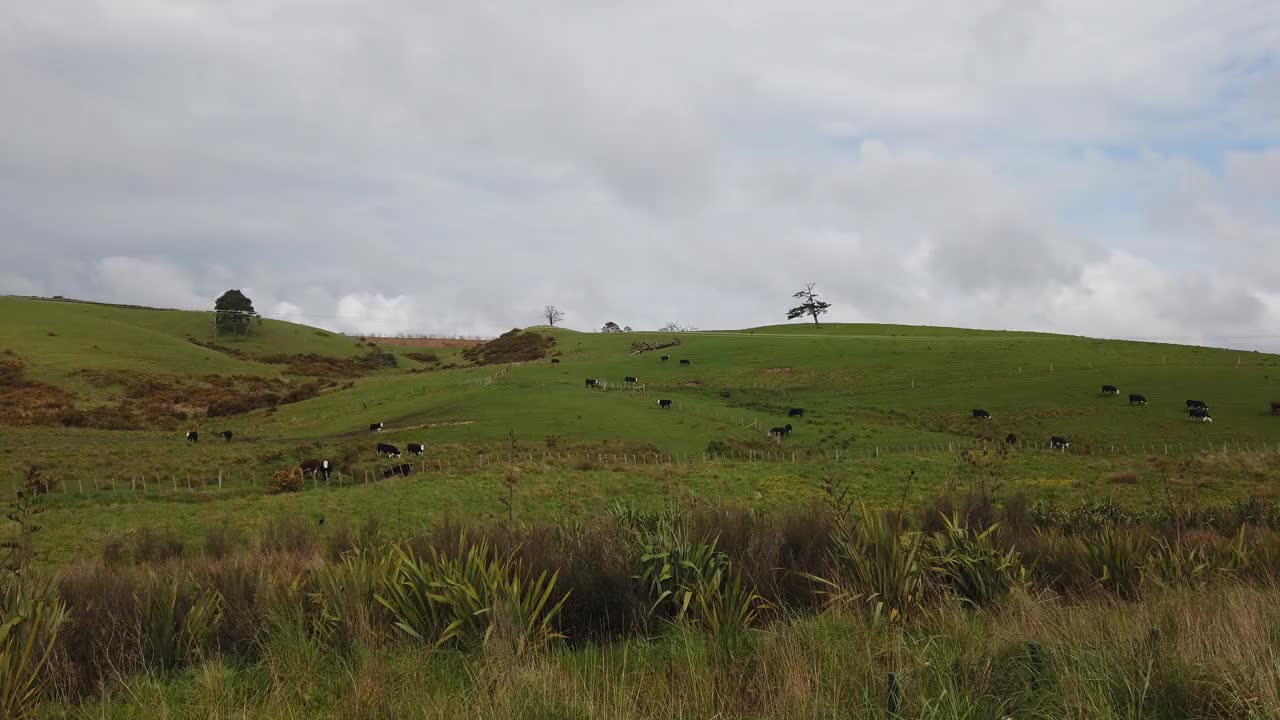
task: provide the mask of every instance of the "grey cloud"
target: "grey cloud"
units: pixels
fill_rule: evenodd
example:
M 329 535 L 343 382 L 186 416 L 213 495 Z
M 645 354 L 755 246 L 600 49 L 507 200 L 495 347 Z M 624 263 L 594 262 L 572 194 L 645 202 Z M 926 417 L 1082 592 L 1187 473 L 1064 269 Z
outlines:
M 340 329 L 492 333 L 535 321 L 543 303 L 563 305 L 571 326 L 591 330 L 609 319 L 643 328 L 677 320 L 708 328 L 779 322 L 796 286 L 815 279 L 844 318 L 1124 333 L 1144 328 L 1174 334 L 1268 327 L 1280 311 L 1258 293 L 1280 290 L 1269 270 L 1277 258 L 1276 177 L 1276 72 L 1264 63 L 1280 35 L 1280 6 L 1263 0 L 1233 0 L 1209 10 L 1196 0 L 1132 3 L 991 0 L 945 8 L 921 0 L 885 6 L 837 0 L 652 3 L 625 7 L 564 0 L 530 8 L 436 2 L 260 2 L 256 0 L 85 3 L 48 0 L 0 11 L 0 289 L 169 304 L 203 303 L 231 285 L 252 288 L 261 307 Z M 1239 139 L 1251 148 L 1223 154 L 1220 174 L 1187 148 L 1227 147 Z M 1203 307 L 1184 308 L 1192 268 L 1204 275 Z M 1101 219 L 1098 204 L 1118 196 L 1125 205 Z M 152 280 L 136 293 L 120 278 L 131 273 Z

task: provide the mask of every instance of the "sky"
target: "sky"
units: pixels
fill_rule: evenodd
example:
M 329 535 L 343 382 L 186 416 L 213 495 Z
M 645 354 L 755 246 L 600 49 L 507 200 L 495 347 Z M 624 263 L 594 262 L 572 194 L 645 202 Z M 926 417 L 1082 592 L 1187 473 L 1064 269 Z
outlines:
M 608 322 L 653 329 L 672 321 L 706 330 L 784 323 L 792 294 L 809 281 L 832 306 L 828 320 L 1039 330 L 1280 350 L 1280 3 L 1273 0 L 1000 0 L 865 2 L 861 0 L 704 0 L 477 2 L 465 0 L 42 0 L 0 3 L 0 294 L 52 295 L 182 308 L 206 308 L 226 288 L 242 288 L 264 314 L 349 332 L 489 335 L 538 323 L 545 304 L 560 307 L 568 327 L 590 331 Z

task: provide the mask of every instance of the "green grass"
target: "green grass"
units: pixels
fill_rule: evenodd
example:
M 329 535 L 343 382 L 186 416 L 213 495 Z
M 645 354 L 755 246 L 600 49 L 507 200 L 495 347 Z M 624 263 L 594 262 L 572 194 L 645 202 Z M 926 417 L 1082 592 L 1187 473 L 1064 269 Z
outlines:
M 524 450 L 543 449 L 549 435 L 578 450 L 600 443 L 700 457 L 713 441 L 729 447 L 768 449 L 767 428 L 791 422 L 796 428 L 782 450 L 854 457 L 841 471 L 857 478 L 870 498 L 888 499 L 911 469 L 936 487 L 954 473 L 957 461 L 944 453 L 868 458 L 877 448 L 960 445 L 982 439 L 998 443 L 1010 432 L 1041 446 L 1053 433 L 1071 438 L 1074 450 L 1101 453 L 1086 459 L 1031 453 L 1008 465 L 1003 482 L 1052 497 L 1094 497 L 1101 490 L 1143 503 L 1160 493 L 1160 473 L 1144 472 L 1136 486 L 1096 488 L 1098 477 L 1132 468 L 1138 444 L 1154 455 L 1222 446 L 1280 448 L 1280 418 L 1269 416 L 1269 401 L 1280 398 L 1280 357 L 1258 353 L 1028 333 L 901 326 L 794 323 L 751 330 L 679 334 L 680 346 L 632 356 L 632 343 L 671 341 L 670 333 L 589 334 L 550 328 L 561 363 L 426 371 L 397 348 L 401 366 L 356 379 L 353 387 L 290 405 L 235 417 L 193 421 L 207 439 L 192 447 L 177 432 L 122 432 L 58 428 L 0 428 L 0 489 L 30 464 L 39 464 L 71 493 L 53 498 L 46 526 L 60 558 L 90 549 L 106 531 L 162 521 L 187 527 L 193 537 L 214 521 L 249 526 L 279 512 L 377 514 L 411 526 L 448 513 L 481 516 L 493 512 L 497 470 L 454 471 L 362 487 L 304 492 L 300 497 L 264 498 L 250 482 L 305 457 L 330 457 L 357 476 L 386 467 L 374 459 L 367 423 L 386 422 L 380 442 L 427 442 L 430 459 L 458 461 L 504 448 L 512 432 Z M 197 346 L 189 338 L 211 340 L 210 314 L 0 297 L 0 345 L 27 359 L 30 378 L 66 386 L 89 404 L 107 399 L 112 390 L 93 388 L 74 376 L 82 368 L 107 368 L 149 373 L 281 375 L 284 369 Z M 631 469 L 583 474 L 562 464 L 528 479 L 531 494 L 525 511 L 536 516 L 595 511 L 618 498 L 651 505 L 720 496 L 754 504 L 809 498 L 826 466 L 810 463 L 696 467 L 670 483 Z M 354 339 L 291 323 L 264 321 L 249 338 L 225 343 L 251 354 L 310 353 L 346 358 L 368 350 Z M 1216 467 L 1205 492 L 1251 490 L 1277 473 L 1274 457 L 1262 456 L 1261 469 Z M 92 490 L 114 479 L 118 489 L 132 478 L 160 475 L 160 496 Z M 1183 404 L 1188 397 L 1210 402 L 1215 423 L 1188 423 Z M 185 477 L 212 479 L 223 472 L 223 491 L 186 492 Z M 643 393 L 616 389 L 627 375 L 640 377 Z M 1147 395 L 1149 407 L 1130 407 L 1124 398 L 1131 391 Z M 608 392 L 585 389 L 587 377 L 610 380 Z M 1103 398 L 1098 391 L 1104 382 L 1119 385 L 1121 397 Z M 224 428 L 237 436 L 231 444 L 210 441 Z M 459 361 L 458 350 L 435 350 L 444 363 Z M 994 414 L 988 423 L 969 417 L 976 406 Z M 805 407 L 805 418 L 787 419 L 788 407 Z M 674 400 L 673 410 L 658 409 L 659 398 Z

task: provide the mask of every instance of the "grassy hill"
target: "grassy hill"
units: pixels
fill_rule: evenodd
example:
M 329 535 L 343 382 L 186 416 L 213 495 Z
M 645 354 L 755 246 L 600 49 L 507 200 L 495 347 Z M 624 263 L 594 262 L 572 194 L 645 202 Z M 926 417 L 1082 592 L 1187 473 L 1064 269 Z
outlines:
M 909 471 L 919 471 L 921 493 L 957 480 L 957 462 L 947 449 L 983 440 L 998 446 L 1009 432 L 1034 448 L 1053 434 L 1069 436 L 1075 456 L 1026 455 L 1002 464 L 1002 479 L 1047 496 L 1121 495 L 1137 501 L 1154 496 L 1155 479 L 1169 475 L 1153 457 L 1222 447 L 1275 449 L 1280 441 L 1280 418 L 1269 415 L 1269 401 L 1280 398 L 1280 357 L 1256 353 L 1029 333 L 879 325 L 783 325 L 741 331 L 593 334 L 537 327 L 555 341 L 546 360 L 470 367 L 460 349 L 434 350 L 436 362 L 414 360 L 408 347 L 371 348 L 369 343 L 305 326 L 269 320 L 235 343 L 212 338 L 209 314 L 0 297 L 0 347 L 22 362 L 25 379 L 69 392 L 77 409 L 122 405 L 153 384 L 169 390 L 151 397 L 153 430 L 13 424 L 11 402 L 0 413 L 0 488 L 33 463 L 61 482 L 47 523 L 68 555 L 107 532 L 168 518 L 195 533 L 216 522 L 253 524 L 279 513 L 383 514 L 410 525 L 444 513 L 491 514 L 503 471 L 491 466 L 493 452 L 557 453 L 563 464 L 547 470 L 526 469 L 527 512 L 592 512 L 617 500 L 667 504 L 717 496 L 754 504 L 811 500 L 836 451 L 869 498 L 890 500 Z M 331 457 L 362 486 L 263 499 L 260 488 L 266 475 L 305 457 Z M 425 442 L 437 471 L 364 487 L 390 464 L 375 457 L 367 425 L 384 421 L 383 443 Z M 1220 459 L 1200 468 L 1236 491 L 1278 474 L 1274 454 L 1246 463 Z M 220 378 L 236 378 L 232 399 L 279 395 L 282 402 L 244 413 L 208 418 L 198 400 L 219 387 Z M 629 465 L 657 455 L 791 459 L 797 463 L 657 467 Z M 1214 424 L 1188 423 L 1183 401 L 1203 399 L 1213 407 Z M 1142 470 L 1135 486 L 1099 485 L 1111 471 Z M 791 421 L 795 431 L 780 447 L 766 436 L 768 428 Z M 378 351 L 391 353 L 396 365 L 350 366 Z M 1132 391 L 1148 396 L 1148 407 L 1130 407 L 1124 397 Z M 199 429 L 206 438 L 193 447 L 182 439 L 187 428 Z M 634 353 L 634 346 L 680 342 L 661 351 Z M 993 413 L 990 422 L 972 420 L 970 410 L 981 407 Z M 586 389 L 585 378 L 608 380 L 607 390 Z M 1102 397 L 1102 384 L 1119 385 L 1121 397 Z M 623 389 L 625 376 L 638 376 L 643 390 Z M 295 402 L 283 402 L 293 388 L 311 388 Z M 230 444 L 211 437 L 223 429 L 236 433 Z M 807 410 L 802 420 L 786 417 L 791 406 Z M 659 410 L 657 399 L 672 399 L 673 409 Z

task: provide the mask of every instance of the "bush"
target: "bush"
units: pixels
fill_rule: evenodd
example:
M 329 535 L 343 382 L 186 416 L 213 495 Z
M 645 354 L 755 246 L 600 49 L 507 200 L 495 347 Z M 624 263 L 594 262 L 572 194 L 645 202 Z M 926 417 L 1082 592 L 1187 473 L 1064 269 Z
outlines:
M 295 466 L 282 469 L 276 472 L 268 482 L 266 490 L 268 494 L 274 494 L 298 492 L 304 488 L 304 479 L 300 467 Z
M 300 556 L 315 556 L 322 545 L 315 526 L 298 517 L 287 516 L 273 518 L 263 529 L 259 538 L 259 548 L 269 554 L 284 554 Z
M 134 561 L 138 563 L 160 563 L 182 557 L 184 550 L 184 544 L 173 527 L 165 526 L 161 527 L 145 526 L 138 530 L 133 543 L 133 553 Z

